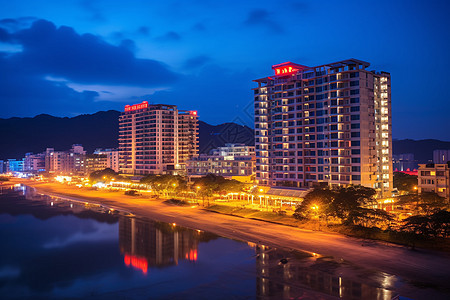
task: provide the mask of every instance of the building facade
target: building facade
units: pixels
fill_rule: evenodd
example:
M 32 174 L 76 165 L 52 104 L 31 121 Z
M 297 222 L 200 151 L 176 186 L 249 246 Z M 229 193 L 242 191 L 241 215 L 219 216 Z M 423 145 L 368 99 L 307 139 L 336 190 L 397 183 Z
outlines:
M 253 146 L 247 146 L 243 144 L 227 144 L 223 147 L 220 147 L 216 149 L 212 149 L 210 155 L 206 155 L 202 154 L 187 161 L 187 172 L 189 176 L 203 176 L 208 174 L 212 174 L 227 177 L 229 177 L 243 181 L 251 181 L 255 170 L 255 152 Z
M 54 148 L 47 148 L 45 152 L 45 171 L 51 174 L 66 175 L 84 175 L 85 171 L 85 166 L 84 161 L 86 153 L 82 145 L 78 144 L 74 144 L 70 150 L 66 151 L 55 151 Z
M 428 192 L 433 192 L 444 198 L 449 202 L 450 196 L 450 163 L 438 164 L 419 164 L 418 177 L 418 189 L 419 193 Z
M 23 168 L 25 172 L 29 172 L 36 173 L 45 171 L 45 153 L 41 153 L 35 154 L 31 153 L 27 153 L 25 154 L 24 163 L 24 168 Z
M 444 164 L 450 161 L 450 150 L 434 150 L 433 153 L 433 163 L 438 164 Z
M 88 176 L 92 173 L 96 171 L 101 171 L 107 168 L 107 155 L 105 154 L 87 154 L 85 157 L 84 162 L 85 168 L 84 172 L 85 176 Z
M 393 170 L 401 172 L 417 170 L 418 168 L 418 164 L 417 160 L 414 159 L 414 154 L 410 153 L 406 153 L 402 154 L 392 155 L 393 165 Z
M 24 170 L 24 160 L 8 159 L 6 165 L 6 171 L 9 172 L 23 172 Z
M 94 154 L 105 154 L 107 157 L 106 168 L 109 168 L 115 171 L 115 172 L 119 172 L 119 150 L 117 149 L 98 149 L 94 151 Z
M 383 196 L 390 195 L 392 188 L 391 97 L 390 73 L 368 71 L 369 63 L 354 59 L 313 67 L 309 67 L 289 62 L 272 66 L 275 75 L 255 80 L 258 85 L 254 90 L 255 125 L 256 177 L 258 184 L 265 186 L 286 186 L 302 188 L 322 184 L 334 186 L 361 185 L 374 188 Z
M 176 105 L 165 105 L 161 104 L 151 105 L 145 102 L 130 106 L 126 106 L 119 119 L 119 168 L 121 173 L 138 175 L 155 174 L 179 174 L 185 172 L 185 162 L 192 157 L 197 156 L 198 146 L 198 123 L 196 111 L 190 111 L 178 110 Z

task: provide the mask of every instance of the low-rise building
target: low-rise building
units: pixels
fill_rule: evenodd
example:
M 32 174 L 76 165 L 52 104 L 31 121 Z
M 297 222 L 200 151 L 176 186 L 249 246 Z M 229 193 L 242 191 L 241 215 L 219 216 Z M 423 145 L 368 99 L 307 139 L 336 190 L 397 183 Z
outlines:
M 107 162 L 106 167 L 111 169 L 115 171 L 115 172 L 119 172 L 119 150 L 117 149 L 96 149 L 94 152 L 94 154 L 103 154 L 107 156 Z
M 93 172 L 103 170 L 107 168 L 107 155 L 105 154 L 87 154 L 85 158 L 85 175 L 88 176 Z
M 6 169 L 7 167 L 7 172 L 22 172 L 23 170 L 24 162 L 23 160 L 9 159 L 7 161 Z
M 51 174 L 66 175 L 83 175 L 85 168 L 85 161 L 84 163 L 86 152 L 80 144 L 74 144 L 70 150 L 66 151 L 55 151 L 54 148 L 47 148 L 45 152 L 45 171 Z
M 187 161 L 187 171 L 189 176 L 203 176 L 208 174 L 212 174 L 248 182 L 251 181 L 254 174 L 255 166 L 255 156 L 254 147 L 241 144 L 227 144 L 223 147 L 211 150 L 210 155 L 202 154 Z
M 25 156 L 24 161 L 24 165 L 23 169 L 25 172 L 29 172 L 36 173 L 45 171 L 45 153 L 40 153 L 36 154 L 30 153 L 26 153 Z
M 440 164 L 419 164 L 418 177 L 418 189 L 419 193 L 428 192 L 434 192 L 440 196 L 446 198 L 447 202 L 450 198 L 450 163 Z

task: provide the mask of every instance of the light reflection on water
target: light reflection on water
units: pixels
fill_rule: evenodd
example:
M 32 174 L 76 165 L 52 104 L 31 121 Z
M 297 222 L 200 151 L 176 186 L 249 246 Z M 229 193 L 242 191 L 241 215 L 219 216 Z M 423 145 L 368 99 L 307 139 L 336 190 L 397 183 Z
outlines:
M 33 190 L 16 187 L 0 197 L 0 239 L 9 242 L 0 248 L 0 294 L 9 298 L 38 298 L 47 299 L 64 297 L 106 299 L 122 298 L 131 299 L 196 299 L 200 298 L 233 299 L 391 299 L 399 293 L 395 290 L 405 284 L 396 276 L 378 272 L 371 272 L 348 263 L 311 253 L 271 248 L 263 245 L 234 241 L 206 232 L 184 228 L 177 225 L 154 221 L 119 212 L 100 205 L 67 200 L 36 194 Z

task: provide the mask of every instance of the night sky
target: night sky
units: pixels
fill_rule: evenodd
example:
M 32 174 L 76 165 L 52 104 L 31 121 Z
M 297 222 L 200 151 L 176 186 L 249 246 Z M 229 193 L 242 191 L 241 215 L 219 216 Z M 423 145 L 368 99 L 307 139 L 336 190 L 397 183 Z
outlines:
M 20 1 L 0 0 L 0 118 L 19 117 L 30 117 L 43 113 L 59 116 L 70 116 L 110 109 L 123 110 L 123 105 L 143 102 L 176 104 L 181 109 L 197 109 L 201 120 L 214 124 L 232 121 L 253 126 L 253 97 L 251 89 L 257 85 L 251 81 L 272 74 L 271 65 L 289 61 L 309 66 L 314 66 L 351 58 L 369 61 L 372 69 L 391 72 L 392 82 L 393 138 L 433 139 L 450 140 L 450 94 L 449 90 L 450 48 L 449 27 L 450 1 L 223 1 L 213 0 L 171 1 L 51 0 L 41 1 L 24 0 Z

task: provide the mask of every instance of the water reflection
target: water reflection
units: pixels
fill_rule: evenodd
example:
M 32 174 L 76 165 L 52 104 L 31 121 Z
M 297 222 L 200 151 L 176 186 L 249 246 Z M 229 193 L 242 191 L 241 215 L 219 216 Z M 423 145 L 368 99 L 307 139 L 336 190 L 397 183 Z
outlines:
M 126 265 L 139 269 L 145 274 L 148 272 L 148 268 L 152 266 L 163 267 L 173 265 L 178 265 L 179 260 L 197 261 L 198 257 L 198 245 L 202 232 L 190 230 L 171 224 L 121 216 L 119 219 L 119 239 L 120 251 L 124 256 L 124 261 Z
M 447 295 L 438 291 L 420 289 L 406 283 L 396 276 L 369 270 L 341 261 L 311 253 L 271 248 L 264 245 L 229 240 L 210 233 L 138 217 L 116 211 L 104 206 L 37 194 L 34 190 L 16 187 L 0 195 L 0 239 L 7 242 L 0 247 L 0 294 L 9 298 L 84 298 L 107 299 L 117 298 L 136 299 L 196 299 L 200 298 L 231 299 L 391 299 L 402 293 L 412 298 L 422 298 L 427 295 L 434 299 L 445 299 Z
M 257 295 L 263 298 L 297 299 L 311 296 L 310 289 L 335 297 L 346 299 L 392 299 L 396 294 L 391 290 L 373 285 L 375 284 L 379 285 L 378 281 L 373 281 L 369 284 L 361 281 L 370 281 L 362 278 L 358 281 L 348 277 L 346 278 L 341 275 L 351 268 L 355 276 L 363 270 L 354 269 L 355 267 L 344 263 L 340 263 L 329 257 L 323 257 L 313 253 L 311 254 L 304 252 L 275 249 L 261 245 L 249 244 L 255 249 L 256 255 L 257 283 Z M 392 280 L 394 276 L 389 276 L 382 278 L 385 280 Z

